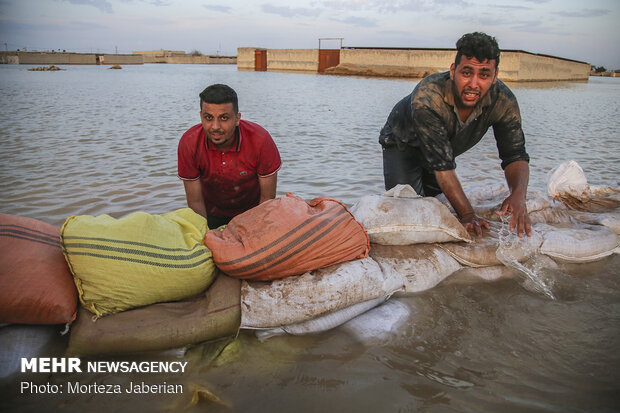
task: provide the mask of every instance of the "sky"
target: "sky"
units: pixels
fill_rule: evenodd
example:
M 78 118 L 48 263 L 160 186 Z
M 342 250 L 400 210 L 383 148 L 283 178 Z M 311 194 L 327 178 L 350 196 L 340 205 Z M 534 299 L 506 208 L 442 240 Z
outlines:
M 230 0 L 226 2 L 211 0 L 0 0 L 0 43 L 4 50 L 64 50 L 74 52 L 124 53 L 129 55 L 132 51 L 165 49 L 235 56 L 239 47 L 286 48 L 318 48 L 319 38 L 343 38 L 342 45 L 346 47 L 391 47 L 454 48 L 456 40 L 466 32 L 483 31 L 497 38 L 501 49 L 513 49 L 576 60 L 611 69 L 620 69 L 620 0 L 304 0 Z M 321 41 L 322 48 L 339 48 L 340 40 Z

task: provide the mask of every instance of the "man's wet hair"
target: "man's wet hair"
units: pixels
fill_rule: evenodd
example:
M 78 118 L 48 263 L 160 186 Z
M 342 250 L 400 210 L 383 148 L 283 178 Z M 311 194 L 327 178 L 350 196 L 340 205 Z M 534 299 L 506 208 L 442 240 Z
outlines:
M 226 85 L 222 84 L 213 84 L 204 89 L 199 95 L 200 97 L 200 107 L 201 111 L 203 102 L 213 104 L 221 104 L 232 103 L 234 112 L 235 114 L 238 113 L 238 98 L 236 92 L 230 87 Z
M 500 57 L 500 50 L 497 42 L 495 38 L 484 33 L 480 32 L 474 32 L 463 35 L 456 43 L 457 53 L 455 60 L 455 66 L 459 65 L 462 56 L 466 56 L 468 58 L 475 58 L 481 63 L 485 61 L 494 59 L 496 69 L 498 68 Z

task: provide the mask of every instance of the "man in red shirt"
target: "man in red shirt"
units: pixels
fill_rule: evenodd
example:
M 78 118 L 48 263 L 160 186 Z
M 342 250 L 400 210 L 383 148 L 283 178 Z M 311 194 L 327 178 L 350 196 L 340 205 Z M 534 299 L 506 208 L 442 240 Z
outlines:
M 280 154 L 270 134 L 262 127 L 252 122 L 241 120 L 236 92 L 227 85 L 215 84 L 206 88 L 200 95 L 200 109 L 201 123 L 192 127 L 182 135 L 178 148 L 178 176 L 184 183 L 188 206 L 201 215 L 207 218 L 209 228 L 215 228 L 228 223 L 233 217 L 269 199 L 276 198 L 277 173 L 281 166 Z

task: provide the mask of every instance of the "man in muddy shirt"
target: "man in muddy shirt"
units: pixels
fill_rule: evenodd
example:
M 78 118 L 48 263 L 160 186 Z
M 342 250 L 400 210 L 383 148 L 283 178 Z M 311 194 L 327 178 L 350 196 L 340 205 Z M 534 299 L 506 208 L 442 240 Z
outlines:
M 423 78 L 411 93 L 395 105 L 381 131 L 379 141 L 383 148 L 383 158 L 385 186 L 388 190 L 398 184 L 409 184 L 422 196 L 434 196 L 443 192 L 458 215 L 461 222 L 467 230 L 482 235 L 482 228 L 489 229 L 489 223 L 476 215 L 462 188 L 455 172 L 455 157 L 470 149 L 479 142 L 488 129 L 492 125 L 505 176 L 511 193 L 504 201 L 498 215 L 511 214 L 510 229 L 521 237 L 523 233 L 531 236 L 531 226 L 526 207 L 526 194 L 529 177 L 529 157 L 525 149 L 525 142 L 519 109 L 515 96 L 505 84 L 497 79 L 500 51 L 495 39 L 483 33 L 464 34 L 457 42 L 457 54 L 449 72 L 437 73 Z

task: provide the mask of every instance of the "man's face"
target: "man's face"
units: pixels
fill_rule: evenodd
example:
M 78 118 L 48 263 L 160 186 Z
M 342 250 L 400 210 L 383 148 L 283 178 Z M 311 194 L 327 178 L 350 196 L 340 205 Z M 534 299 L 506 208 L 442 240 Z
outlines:
M 463 108 L 473 108 L 486 94 L 497 79 L 497 70 L 495 64 L 495 59 L 487 60 L 480 62 L 475 58 L 469 58 L 463 55 L 457 67 L 453 62 L 450 69 L 451 78 L 456 86 L 455 94 L 457 106 Z
M 220 149 L 228 149 L 233 145 L 235 137 L 235 129 L 239 124 L 241 113 L 234 113 L 233 103 L 215 104 L 202 102 L 201 117 L 202 126 L 210 142 Z

